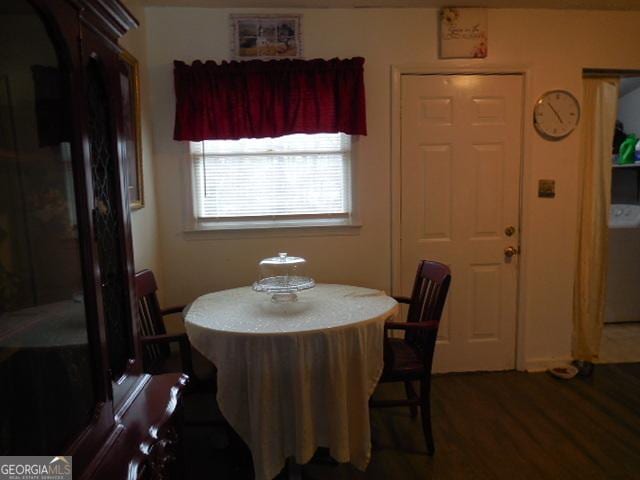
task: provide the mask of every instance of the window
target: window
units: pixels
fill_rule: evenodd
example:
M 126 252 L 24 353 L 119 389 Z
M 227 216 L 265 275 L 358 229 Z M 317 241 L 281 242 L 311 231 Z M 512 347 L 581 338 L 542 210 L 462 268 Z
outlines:
M 296 134 L 273 138 L 204 141 L 191 143 L 194 214 L 199 224 L 223 227 L 276 226 L 322 224 L 334 225 L 348 223 L 351 211 L 351 196 L 350 135 L 337 134 Z

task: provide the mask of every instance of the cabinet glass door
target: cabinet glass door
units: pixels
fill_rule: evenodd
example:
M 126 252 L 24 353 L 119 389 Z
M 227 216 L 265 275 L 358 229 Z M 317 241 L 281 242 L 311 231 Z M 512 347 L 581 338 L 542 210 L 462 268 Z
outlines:
M 2 0 L 0 7 L 0 386 L 0 455 L 15 454 L 60 455 L 64 446 L 90 421 L 94 403 L 94 395 L 84 302 L 80 247 L 78 235 L 71 151 L 71 119 L 68 78 L 41 18 L 26 0 Z

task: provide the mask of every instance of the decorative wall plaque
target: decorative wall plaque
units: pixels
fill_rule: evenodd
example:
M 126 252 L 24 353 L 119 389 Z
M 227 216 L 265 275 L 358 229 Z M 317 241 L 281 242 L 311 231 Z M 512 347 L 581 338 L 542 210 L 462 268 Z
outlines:
M 487 54 L 488 37 L 487 24 L 487 8 L 471 8 L 445 7 L 440 12 L 440 58 L 485 58 Z

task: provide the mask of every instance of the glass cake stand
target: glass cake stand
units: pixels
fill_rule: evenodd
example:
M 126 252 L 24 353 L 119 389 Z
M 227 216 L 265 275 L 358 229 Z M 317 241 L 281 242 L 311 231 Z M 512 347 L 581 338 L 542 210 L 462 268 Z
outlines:
M 306 259 L 299 257 L 291 257 L 284 253 L 279 253 L 277 257 L 272 257 L 264 259 L 259 263 L 259 279 L 253 285 L 253 291 L 266 293 L 272 295 L 271 300 L 275 303 L 296 302 L 298 292 L 315 287 L 315 280 L 305 275 L 306 265 Z

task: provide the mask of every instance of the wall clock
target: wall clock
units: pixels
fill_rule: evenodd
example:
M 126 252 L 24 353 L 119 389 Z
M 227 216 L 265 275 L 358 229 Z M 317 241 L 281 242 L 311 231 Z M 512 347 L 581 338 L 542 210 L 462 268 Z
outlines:
M 575 129 L 578 124 L 580 116 L 580 107 L 576 98 L 569 92 L 562 90 L 553 90 L 545 93 L 540 97 L 536 103 L 534 110 L 534 125 L 539 134 L 544 138 L 548 140 L 559 140 L 566 137 Z

